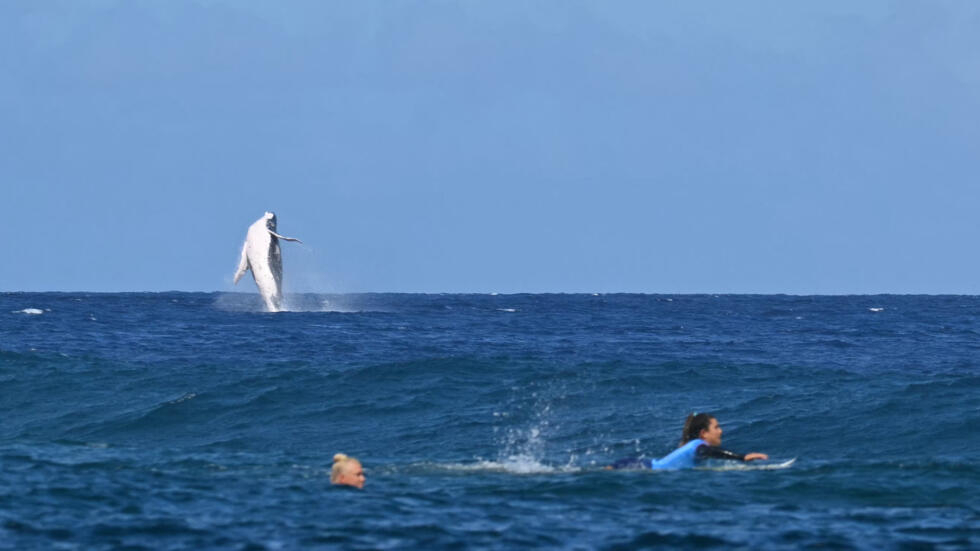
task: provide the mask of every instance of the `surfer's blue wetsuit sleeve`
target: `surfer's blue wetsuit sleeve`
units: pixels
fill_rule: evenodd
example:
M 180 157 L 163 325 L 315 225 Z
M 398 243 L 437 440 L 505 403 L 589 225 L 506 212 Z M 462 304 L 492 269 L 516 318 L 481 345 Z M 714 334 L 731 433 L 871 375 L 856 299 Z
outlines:
M 716 446 L 712 446 L 705 444 L 703 444 L 697 447 L 695 454 L 697 460 L 714 459 L 730 460 L 745 461 L 745 455 L 736 453 Z

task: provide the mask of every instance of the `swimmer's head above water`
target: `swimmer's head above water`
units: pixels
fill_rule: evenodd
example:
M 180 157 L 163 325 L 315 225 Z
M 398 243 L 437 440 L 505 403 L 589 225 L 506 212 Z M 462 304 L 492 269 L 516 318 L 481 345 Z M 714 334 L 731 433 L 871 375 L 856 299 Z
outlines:
M 700 439 L 708 446 L 716 448 L 720 447 L 722 442 L 722 430 L 715 417 L 707 413 L 699 413 L 695 412 L 688 415 L 685 421 L 684 427 L 682 431 L 682 437 L 679 444 L 679 448 L 682 447 L 690 441 Z M 763 453 L 753 452 L 742 456 L 743 461 L 763 460 L 768 459 L 768 455 Z
M 721 446 L 722 430 L 715 417 L 707 413 L 694 413 L 688 414 L 682 432 L 682 437 L 678 446 L 682 446 L 690 441 L 696 439 L 704 440 L 708 445 L 715 446 Z
M 333 465 L 331 471 L 331 483 L 337 485 L 346 485 L 362 489 L 365 482 L 365 477 L 361 463 L 356 458 L 350 457 L 342 453 L 336 453 L 333 459 Z

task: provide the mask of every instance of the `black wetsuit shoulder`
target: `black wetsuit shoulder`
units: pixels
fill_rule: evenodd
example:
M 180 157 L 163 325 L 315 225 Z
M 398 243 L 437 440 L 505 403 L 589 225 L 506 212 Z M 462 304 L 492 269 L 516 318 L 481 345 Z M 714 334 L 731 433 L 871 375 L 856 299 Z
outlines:
M 696 460 L 713 459 L 733 460 L 744 461 L 745 459 L 745 454 L 738 454 L 720 447 L 703 444 L 696 449 Z

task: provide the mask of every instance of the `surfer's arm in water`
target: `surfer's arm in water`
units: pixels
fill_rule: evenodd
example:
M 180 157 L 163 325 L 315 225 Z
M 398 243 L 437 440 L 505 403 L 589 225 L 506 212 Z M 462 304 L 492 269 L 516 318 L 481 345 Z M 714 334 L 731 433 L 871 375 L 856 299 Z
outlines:
M 698 447 L 696 451 L 696 456 L 698 460 L 711 459 L 733 460 L 740 461 L 750 461 L 762 459 L 768 459 L 768 455 L 760 453 L 738 454 L 729 450 L 716 446 L 704 444 Z

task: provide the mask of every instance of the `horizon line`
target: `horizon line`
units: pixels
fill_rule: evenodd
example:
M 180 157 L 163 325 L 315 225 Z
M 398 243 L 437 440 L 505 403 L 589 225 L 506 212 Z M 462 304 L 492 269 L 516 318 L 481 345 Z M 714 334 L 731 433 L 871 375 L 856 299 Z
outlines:
M 596 296 L 619 295 L 670 296 L 782 296 L 805 297 L 890 296 L 945 296 L 980 297 L 978 293 L 934 292 L 895 292 L 891 291 L 871 292 L 831 292 L 827 293 L 787 292 L 730 292 L 686 291 L 678 292 L 660 291 L 656 292 L 642 291 L 509 291 L 505 292 L 487 291 L 301 291 L 297 292 L 284 292 L 283 295 L 460 295 L 508 296 L 519 295 L 577 295 Z M 16 291 L 1 290 L 0 294 L 179 294 L 207 294 L 260 295 L 254 292 L 213 290 L 207 291 L 198 290 L 194 291 L 172 289 L 160 291 L 146 290 L 135 291 L 131 290 L 107 291 L 74 290 Z

